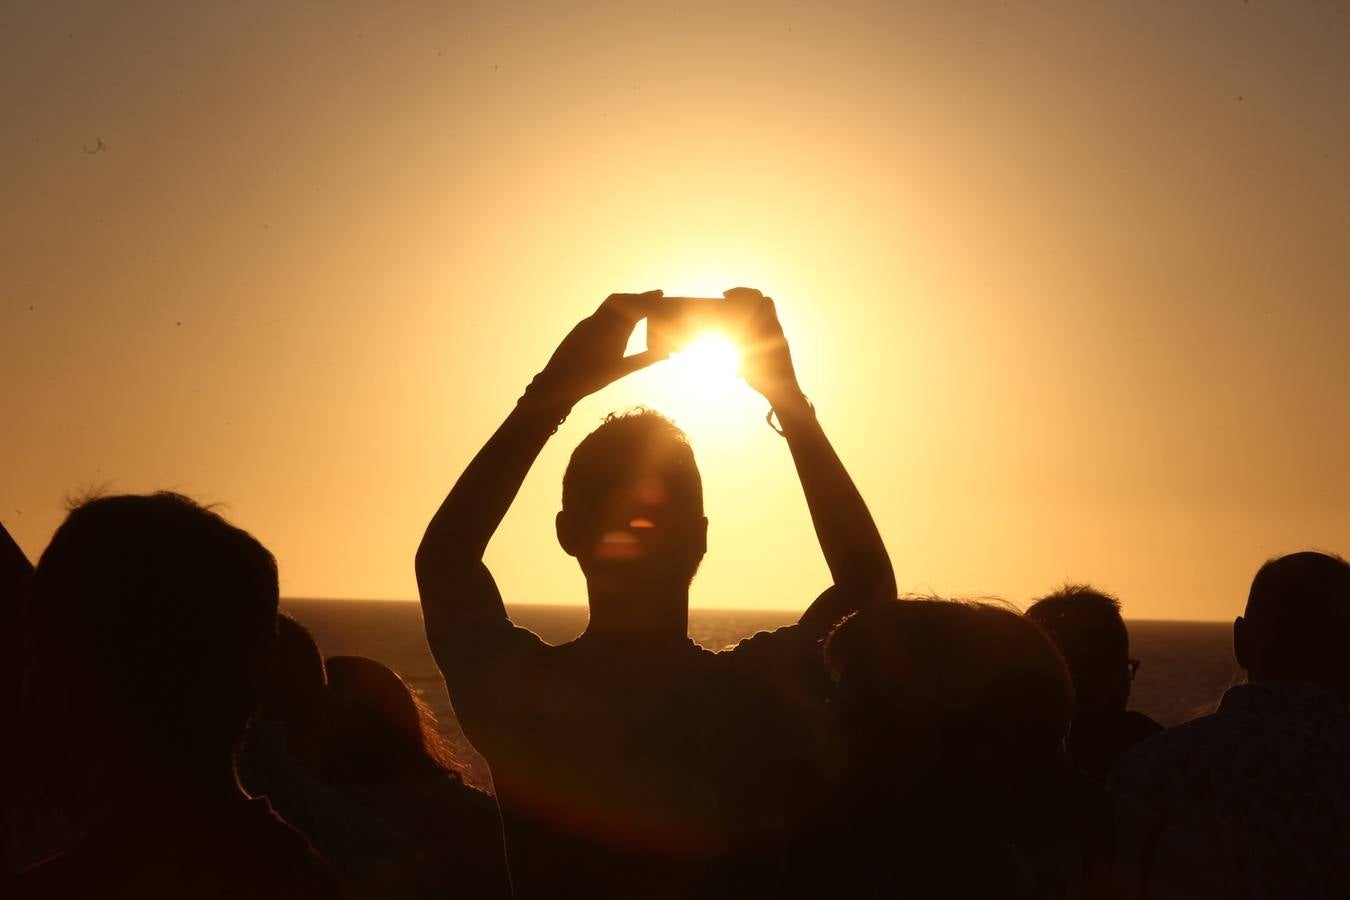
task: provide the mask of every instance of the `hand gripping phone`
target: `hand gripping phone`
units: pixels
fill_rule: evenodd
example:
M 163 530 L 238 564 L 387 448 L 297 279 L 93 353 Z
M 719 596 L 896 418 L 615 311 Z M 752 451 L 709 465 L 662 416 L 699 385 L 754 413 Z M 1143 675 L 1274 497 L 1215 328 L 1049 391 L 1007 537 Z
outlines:
M 678 353 L 698 337 L 709 332 L 719 333 L 738 344 L 756 308 L 758 297 L 713 298 L 685 297 L 662 297 L 647 317 L 647 349 L 661 354 Z

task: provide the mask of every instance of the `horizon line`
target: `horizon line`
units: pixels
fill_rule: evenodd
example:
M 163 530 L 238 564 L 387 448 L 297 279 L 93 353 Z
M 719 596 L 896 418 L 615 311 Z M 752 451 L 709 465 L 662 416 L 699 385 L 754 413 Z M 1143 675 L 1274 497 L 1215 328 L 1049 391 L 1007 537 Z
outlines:
M 283 596 L 280 602 L 321 603 L 363 603 L 420 604 L 420 600 L 409 598 L 336 597 Z M 690 611 L 766 614 L 781 614 L 799 617 L 804 610 L 762 607 L 735 607 L 690 605 Z M 1125 617 L 1126 622 L 1151 623 L 1231 624 L 1232 619 L 1203 619 L 1172 617 Z M 588 609 L 587 603 L 517 601 L 505 603 L 507 608 L 524 607 L 578 609 Z

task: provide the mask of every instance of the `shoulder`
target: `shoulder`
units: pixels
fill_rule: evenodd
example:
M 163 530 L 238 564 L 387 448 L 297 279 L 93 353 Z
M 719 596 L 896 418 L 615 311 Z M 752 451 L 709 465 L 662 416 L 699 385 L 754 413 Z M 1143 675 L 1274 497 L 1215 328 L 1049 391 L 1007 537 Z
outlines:
M 1150 734 L 1155 734 L 1164 730 L 1164 726 L 1146 714 L 1136 710 L 1126 710 L 1123 715 L 1122 721 L 1129 731 Z
M 479 618 L 462 622 L 455 626 L 437 629 L 435 633 L 428 627 L 428 641 L 439 669 L 445 677 L 452 699 L 496 689 L 504 678 L 508 680 L 531 662 L 544 658 L 550 646 L 530 630 L 517 626 L 508 619 Z
M 804 657 L 818 656 L 820 651 L 820 639 L 814 633 L 798 624 L 792 624 L 769 631 L 761 631 L 741 641 L 733 647 L 716 654 L 718 659 L 739 666 L 752 666 L 769 665 L 800 661 Z
M 723 654 L 732 653 L 750 654 L 756 652 L 764 652 L 773 648 L 788 646 L 795 646 L 816 641 L 815 636 L 799 624 L 789 624 L 770 630 L 762 630 L 740 641 L 729 650 L 723 651 Z
M 1122 755 L 1121 759 L 1140 763 L 1160 757 L 1168 757 L 1204 751 L 1214 742 L 1221 741 L 1226 730 L 1225 724 L 1217 714 L 1211 713 L 1169 728 L 1161 729 Z
M 1117 734 L 1123 746 L 1131 747 L 1152 737 L 1164 731 L 1164 726 L 1142 712 L 1127 710 L 1120 717 Z
M 1205 771 L 1225 742 L 1223 723 L 1214 713 L 1171 728 L 1162 730 L 1134 745 L 1119 756 L 1112 767 L 1107 780 L 1108 788 L 1147 803 L 1145 798 L 1164 787 L 1161 782 L 1183 784 Z

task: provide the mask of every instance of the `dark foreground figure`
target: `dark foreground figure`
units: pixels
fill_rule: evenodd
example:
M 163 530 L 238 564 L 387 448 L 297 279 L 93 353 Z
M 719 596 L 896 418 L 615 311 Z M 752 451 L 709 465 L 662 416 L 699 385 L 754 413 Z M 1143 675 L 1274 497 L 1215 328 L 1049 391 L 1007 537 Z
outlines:
M 850 762 L 832 810 L 805 837 L 793 858 L 798 896 L 908 900 L 969 898 L 973 900 L 1128 900 L 1227 897 L 1219 869 L 1203 841 L 1171 829 L 1160 818 L 1114 796 L 1085 775 L 1064 749 L 1073 704 L 1070 680 L 1060 657 L 1042 631 L 1014 611 L 990 605 L 931 600 L 878 603 L 845 621 L 830 638 L 825 653 L 838 682 L 833 702 L 850 748 Z
M 46 793 L 83 835 L 72 848 L 0 886 L 5 898 L 336 898 L 349 896 L 346 887 L 299 834 L 275 817 L 265 801 L 248 799 L 237 783 L 232 757 L 267 679 L 275 632 L 278 588 L 275 560 L 254 538 L 185 498 L 171 494 L 94 499 L 71 512 L 41 557 L 31 584 L 30 656 L 22 704 Z
M 326 662 L 310 631 L 290 616 L 281 613 L 271 681 L 237 758 L 241 783 L 252 796 L 264 796 L 277 814 L 307 837 L 316 850 L 346 878 L 362 896 L 384 900 L 439 900 L 452 896 L 497 900 L 510 896 L 497 809 L 493 798 L 462 783 L 430 715 L 396 673 L 376 661 L 360 657 L 335 657 Z
M 400 838 L 394 849 L 368 866 L 364 879 L 369 897 L 470 898 L 477 900 L 504 900 L 511 896 L 497 805 L 492 797 L 464 783 L 430 712 L 397 673 L 371 658 L 339 655 L 327 660 L 328 698 L 319 768 L 323 781 L 332 788 L 349 816 L 361 813 L 381 823 Z
M 1133 680 L 1140 663 L 1130 657 L 1129 635 L 1116 598 L 1084 585 L 1070 585 L 1033 603 L 1025 615 L 1043 628 L 1056 645 L 1064 659 L 1072 679 L 1074 696 L 1072 723 L 1067 743 L 1070 753 L 1092 778 L 1103 783 L 1113 763 L 1122 752 L 1162 730 L 1162 726 L 1141 712 L 1126 710 Z
M 1350 898 L 1350 651 L 1350 565 L 1338 557 L 1308 551 L 1274 560 L 1261 567 L 1252 583 L 1245 611 L 1234 623 L 1234 649 L 1238 664 L 1248 673 L 1249 683 L 1230 688 L 1215 713 L 1166 731 L 1124 754 L 1112 772 L 1111 786 L 1164 816 L 1222 836 L 1237 873 L 1254 898 Z
M 0 882 L 69 845 L 71 839 L 69 827 L 45 798 L 31 773 L 31 762 L 18 737 L 20 690 L 22 679 L 25 608 L 33 567 L 19 546 L 0 522 Z
M 556 648 L 511 622 L 482 555 L 541 449 L 576 401 L 658 358 L 651 353 L 622 357 L 635 322 L 658 310 L 659 293 L 613 296 L 569 334 L 518 404 L 460 478 L 429 526 L 416 559 L 427 634 L 463 729 L 489 762 L 504 824 L 516 897 L 782 897 L 784 797 L 799 785 L 828 740 L 819 725 L 826 691 L 818 644 L 835 621 L 859 604 L 895 594 L 890 564 L 874 523 L 801 392 L 771 300 L 745 290 L 734 296 L 754 304 L 743 357 L 745 379 L 769 400 L 781 424 L 835 586 L 816 600 L 797 625 L 749 639 L 732 651 L 712 654 L 687 638 L 689 586 L 707 547 L 700 476 L 684 435 L 666 419 L 644 412 L 609 419 L 577 448 L 566 471 L 556 529 L 561 548 L 576 559 L 586 580 L 591 619 L 582 637 Z M 767 566 L 778 548 L 756 548 Z

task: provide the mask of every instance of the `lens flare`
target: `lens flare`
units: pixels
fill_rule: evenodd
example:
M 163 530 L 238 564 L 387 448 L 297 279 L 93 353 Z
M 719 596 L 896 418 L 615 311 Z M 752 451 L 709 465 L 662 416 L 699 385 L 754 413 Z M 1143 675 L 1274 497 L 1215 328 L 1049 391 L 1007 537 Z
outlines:
M 678 353 L 672 355 L 670 364 L 677 372 L 677 377 L 691 388 L 697 390 L 715 390 L 726 387 L 736 380 L 740 361 L 740 350 L 729 338 L 713 331 L 699 336 Z

